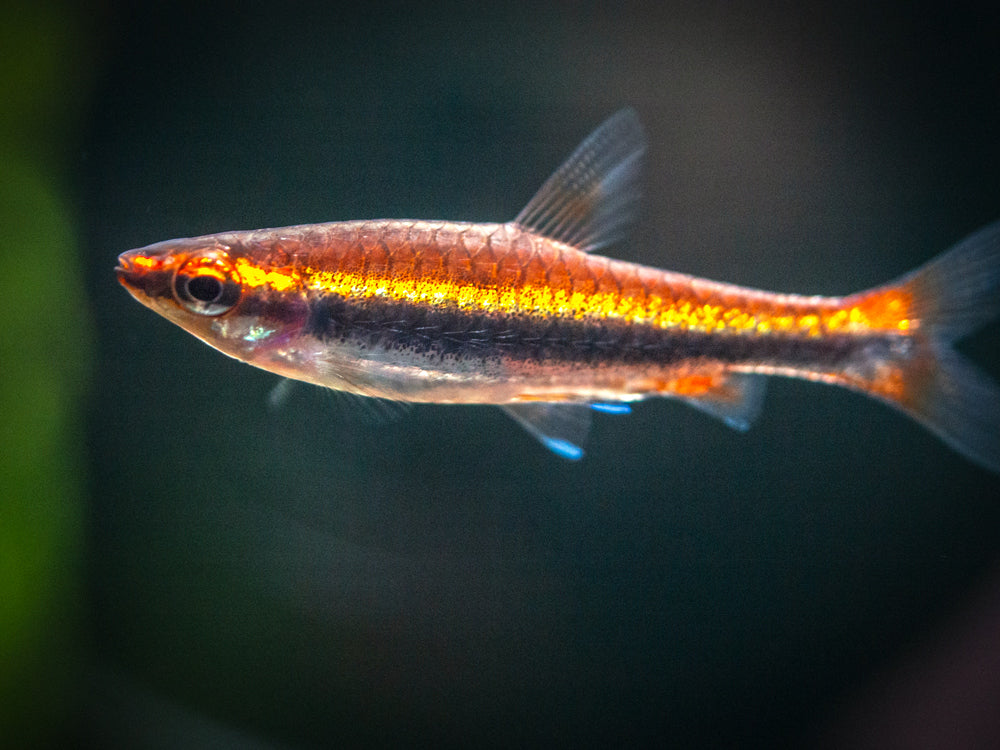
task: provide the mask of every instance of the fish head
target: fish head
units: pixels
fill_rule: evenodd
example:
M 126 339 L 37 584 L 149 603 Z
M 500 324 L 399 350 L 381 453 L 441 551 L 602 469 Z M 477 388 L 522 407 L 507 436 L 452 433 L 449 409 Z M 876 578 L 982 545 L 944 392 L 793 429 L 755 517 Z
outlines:
M 128 251 L 119 255 L 116 270 L 118 280 L 136 300 L 211 345 L 235 356 L 242 356 L 247 343 L 237 332 L 244 327 L 240 308 L 247 295 L 238 267 L 238 257 L 231 246 L 215 236 L 167 241 Z
M 310 310 L 300 275 L 285 247 L 292 241 L 286 238 L 277 244 L 235 232 L 199 237 L 170 240 L 121 253 L 115 270 L 119 281 L 136 300 L 199 339 L 229 356 L 289 377 L 299 377 L 303 358 L 308 358 L 301 345 L 299 333 L 308 320 Z
M 163 242 L 119 254 L 116 270 L 119 282 L 141 303 L 179 324 L 192 319 L 212 318 L 225 314 L 236 307 L 242 295 L 242 283 L 235 264 L 230 255 L 230 248 L 219 241 L 195 239 Z

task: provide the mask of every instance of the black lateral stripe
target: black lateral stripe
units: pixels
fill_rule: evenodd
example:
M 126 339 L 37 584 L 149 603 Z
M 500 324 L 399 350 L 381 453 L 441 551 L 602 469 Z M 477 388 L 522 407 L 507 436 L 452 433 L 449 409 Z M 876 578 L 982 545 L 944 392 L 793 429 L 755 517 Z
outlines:
M 522 361 L 590 364 L 613 363 L 629 365 L 670 365 L 699 360 L 708 360 L 730 364 L 754 363 L 827 370 L 838 368 L 861 357 L 890 356 L 892 336 L 839 334 L 822 337 L 712 333 L 647 327 L 618 321 L 602 321 L 468 313 L 455 307 L 373 299 L 352 302 L 338 295 L 323 295 L 310 300 L 308 317 L 303 332 L 333 344 L 348 341 L 366 346 L 431 355 L 492 359 L 499 357 Z

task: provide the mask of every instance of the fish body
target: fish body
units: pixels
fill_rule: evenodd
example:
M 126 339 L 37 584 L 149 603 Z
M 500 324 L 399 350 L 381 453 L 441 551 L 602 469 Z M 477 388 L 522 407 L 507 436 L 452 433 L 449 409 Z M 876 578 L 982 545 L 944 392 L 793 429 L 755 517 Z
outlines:
M 158 243 L 119 256 L 118 279 L 137 299 L 224 353 L 282 376 L 356 394 L 408 402 L 499 405 L 551 449 L 568 458 L 580 458 L 593 410 L 625 413 L 629 403 L 657 395 L 682 399 L 738 428 L 746 428 L 759 411 L 766 375 L 790 376 L 844 386 L 874 396 L 915 417 L 964 454 L 1000 472 L 1000 389 L 951 350 L 950 343 L 1000 312 L 1000 225 L 991 226 L 906 277 L 881 287 L 845 297 L 802 296 L 754 290 L 609 258 L 594 252 L 621 239 L 634 218 L 645 139 L 633 111 L 624 109 L 592 133 L 513 221 L 493 224 L 399 220 L 350 221 L 218 234 Z

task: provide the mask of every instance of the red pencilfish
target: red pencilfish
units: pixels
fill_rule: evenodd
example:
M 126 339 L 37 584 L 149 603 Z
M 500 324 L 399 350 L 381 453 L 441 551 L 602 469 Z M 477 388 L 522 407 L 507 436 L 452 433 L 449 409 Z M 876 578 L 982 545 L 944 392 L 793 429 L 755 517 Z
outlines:
M 491 224 L 401 220 L 351 221 L 217 234 L 157 243 L 119 255 L 118 279 L 136 299 L 227 355 L 282 376 L 360 395 L 409 402 L 499 405 L 545 445 L 565 458 L 580 458 L 593 410 L 624 414 L 629 403 L 653 396 L 677 397 L 744 430 L 759 413 L 766 375 L 792 376 L 847 387 L 880 399 L 916 419 L 969 459 L 1000 473 L 1000 388 L 953 350 L 952 343 L 1000 313 L 1000 222 L 980 231 L 917 270 L 887 285 L 843 297 L 800 296 L 748 289 L 604 257 L 594 252 L 623 238 L 635 215 L 645 138 L 634 111 L 626 108 L 610 118 L 583 142 L 512 222 Z

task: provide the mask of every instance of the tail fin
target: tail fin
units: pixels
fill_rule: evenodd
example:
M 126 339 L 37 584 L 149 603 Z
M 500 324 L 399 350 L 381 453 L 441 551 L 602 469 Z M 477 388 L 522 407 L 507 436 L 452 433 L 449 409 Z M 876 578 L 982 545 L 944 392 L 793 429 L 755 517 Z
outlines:
M 910 297 L 909 315 L 919 321 L 918 349 L 905 368 L 906 390 L 897 405 L 963 455 L 992 471 L 1000 473 L 1000 386 L 952 348 L 952 344 L 1000 314 L 1000 221 L 972 235 L 891 286 Z

